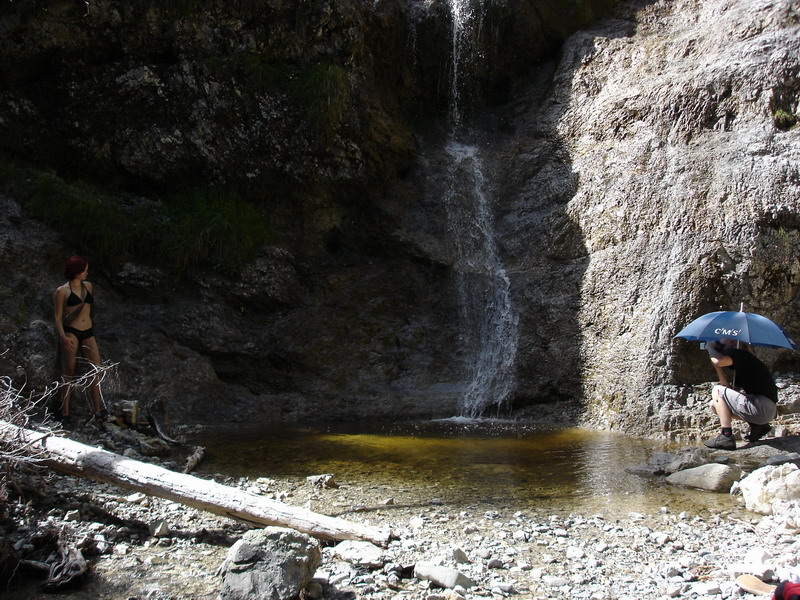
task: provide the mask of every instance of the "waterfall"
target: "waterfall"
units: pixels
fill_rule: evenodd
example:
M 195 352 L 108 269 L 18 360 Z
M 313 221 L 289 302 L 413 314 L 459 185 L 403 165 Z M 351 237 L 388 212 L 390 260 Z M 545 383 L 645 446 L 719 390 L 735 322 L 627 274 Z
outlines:
M 469 68 L 479 56 L 472 41 L 480 27 L 480 11 L 468 0 L 448 0 L 452 19 L 452 73 L 450 107 L 450 133 L 446 149 L 449 161 L 445 199 L 450 232 L 457 255 L 455 266 L 463 327 L 462 339 L 466 348 L 475 352 L 470 365 L 470 378 L 462 403 L 462 414 L 471 417 L 479 416 L 492 407 L 501 407 L 509 403 L 515 384 L 514 370 L 518 339 L 518 317 L 511 303 L 509 278 L 501 259 L 495 237 L 492 189 L 487 180 L 479 146 L 462 141 L 467 137 L 463 117 L 463 92 L 469 84 Z

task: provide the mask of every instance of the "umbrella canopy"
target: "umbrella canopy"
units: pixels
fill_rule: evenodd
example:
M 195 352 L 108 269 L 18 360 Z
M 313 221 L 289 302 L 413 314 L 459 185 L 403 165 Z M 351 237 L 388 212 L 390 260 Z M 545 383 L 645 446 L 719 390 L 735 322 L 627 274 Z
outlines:
M 753 313 L 730 311 L 719 311 L 706 314 L 696 319 L 690 323 L 675 336 L 694 341 L 713 341 L 727 338 L 758 346 L 777 347 L 797 350 L 794 341 L 787 336 L 781 327 L 766 317 Z

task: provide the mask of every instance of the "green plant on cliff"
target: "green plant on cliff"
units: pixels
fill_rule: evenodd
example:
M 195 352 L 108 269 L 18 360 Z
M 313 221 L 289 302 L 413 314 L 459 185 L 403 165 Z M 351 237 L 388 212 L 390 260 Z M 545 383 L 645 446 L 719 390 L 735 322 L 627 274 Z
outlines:
M 67 183 L 54 175 L 30 169 L 16 169 L 6 166 L 4 175 L 13 174 L 15 184 L 13 194 L 23 204 L 33 217 L 45 223 L 60 233 L 77 251 L 89 254 L 93 257 L 92 262 L 97 265 L 111 265 L 123 260 L 152 244 L 153 227 L 152 218 L 147 212 L 135 210 L 123 211 L 119 204 L 90 186 L 82 183 Z
M 253 205 L 242 199 L 239 194 L 215 190 L 202 190 L 170 201 L 170 221 L 169 230 L 161 249 L 173 268 L 180 273 L 199 266 L 209 265 L 224 271 L 234 271 L 253 257 L 257 251 L 270 237 L 269 222 L 266 216 Z
M 338 65 L 326 62 L 308 65 L 272 60 L 259 51 L 253 50 L 224 56 L 217 56 L 207 60 L 206 66 L 220 78 L 225 74 L 232 76 L 244 92 L 258 94 L 287 94 L 294 106 L 299 108 L 309 127 L 309 131 L 319 145 L 324 147 L 331 142 L 344 118 L 351 99 L 350 87 L 347 70 Z
M 304 108 L 310 128 L 319 143 L 324 146 L 331 142 L 344 118 L 350 99 L 350 90 L 347 71 L 338 65 L 323 63 L 305 68 L 293 86 L 294 96 Z
M 52 174 L 0 160 L 0 190 L 20 202 L 32 216 L 57 231 L 74 250 L 86 255 L 94 265 L 110 269 L 117 268 L 122 262 L 130 260 L 160 264 L 180 274 L 198 267 L 209 267 L 232 272 L 254 257 L 259 247 L 270 238 L 269 220 L 257 207 L 233 192 L 207 190 L 182 196 L 163 203 L 146 199 L 115 196 L 81 183 L 69 183 Z
M 781 130 L 789 130 L 798 124 L 798 116 L 792 113 L 782 109 L 777 109 L 774 114 L 774 122 L 776 127 Z

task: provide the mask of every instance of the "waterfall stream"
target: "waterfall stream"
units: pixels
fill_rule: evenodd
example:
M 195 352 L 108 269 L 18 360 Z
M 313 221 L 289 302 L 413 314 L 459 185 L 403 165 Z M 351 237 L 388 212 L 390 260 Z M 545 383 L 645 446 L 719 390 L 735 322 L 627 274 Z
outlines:
M 462 415 L 472 417 L 481 416 L 488 408 L 505 406 L 510 400 L 515 384 L 514 370 L 518 339 L 518 317 L 511 303 L 510 281 L 499 253 L 494 230 L 493 192 L 487 178 L 479 146 L 465 141 L 469 133 L 463 121 L 463 89 L 469 82 L 469 69 L 479 57 L 473 40 L 479 31 L 481 19 L 477 4 L 468 0 L 449 0 L 452 23 L 452 75 L 450 105 L 450 132 L 446 150 L 449 164 L 445 197 L 450 233 L 457 255 L 455 266 L 463 327 L 462 339 L 467 349 L 474 349 L 470 377 L 461 406 Z

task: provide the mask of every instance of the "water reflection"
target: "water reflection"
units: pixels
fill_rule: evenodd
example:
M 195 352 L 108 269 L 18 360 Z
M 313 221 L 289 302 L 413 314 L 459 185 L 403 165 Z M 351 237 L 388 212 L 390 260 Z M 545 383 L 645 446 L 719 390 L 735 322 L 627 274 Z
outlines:
M 453 506 L 493 505 L 499 508 L 565 510 L 624 513 L 632 511 L 648 512 L 671 502 L 674 510 L 683 510 L 687 503 L 718 503 L 720 497 L 668 488 L 660 478 L 645 478 L 625 472 L 628 467 L 646 462 L 653 452 L 667 449 L 662 443 L 606 432 L 577 429 L 543 429 L 504 421 L 455 419 L 420 423 L 374 424 L 370 426 L 352 424 L 285 426 L 269 429 L 207 432 L 194 442 L 205 445 L 210 456 L 203 466 L 204 472 L 249 477 L 298 478 L 332 472 L 337 481 L 368 487 L 379 487 L 425 500 L 437 498 Z

